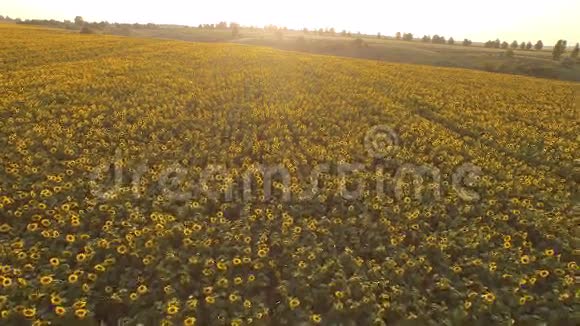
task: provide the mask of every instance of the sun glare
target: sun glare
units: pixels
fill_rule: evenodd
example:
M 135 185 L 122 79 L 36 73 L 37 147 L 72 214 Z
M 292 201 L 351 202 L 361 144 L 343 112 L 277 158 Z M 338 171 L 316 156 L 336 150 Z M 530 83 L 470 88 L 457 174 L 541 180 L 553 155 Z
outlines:
M 560 38 L 565 38 L 572 42 L 580 41 L 580 25 L 574 13 L 580 12 L 580 2 L 571 0 L 554 0 L 549 6 L 542 2 L 495 0 L 480 2 L 470 2 L 455 0 L 425 1 L 414 0 L 406 1 L 377 1 L 373 0 L 349 1 L 310 1 L 306 0 L 278 1 L 249 0 L 244 2 L 219 0 L 206 2 L 171 0 L 156 2 L 106 0 L 95 2 L 80 2 L 57 0 L 48 2 L 33 0 L 5 0 L 3 6 L 4 14 L 34 18 L 49 18 L 72 19 L 76 14 L 95 21 L 139 22 L 170 23 L 192 25 L 216 23 L 220 21 L 237 22 L 245 25 L 262 26 L 272 24 L 296 29 L 309 28 L 331 28 L 373 34 L 379 32 L 385 35 L 392 35 L 397 32 L 409 32 L 419 35 L 445 35 L 482 41 L 498 38 L 530 40 L 544 39 L 552 42 Z

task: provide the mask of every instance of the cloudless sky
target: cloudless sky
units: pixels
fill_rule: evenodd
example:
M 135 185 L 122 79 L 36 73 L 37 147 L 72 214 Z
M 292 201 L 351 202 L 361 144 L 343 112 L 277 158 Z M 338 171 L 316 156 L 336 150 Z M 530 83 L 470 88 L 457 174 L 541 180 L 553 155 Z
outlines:
M 196 25 L 201 23 L 236 22 L 246 25 L 262 26 L 272 24 L 298 29 L 307 27 L 311 29 L 333 27 L 338 31 L 346 30 L 371 34 L 393 35 L 397 32 L 411 32 L 417 36 L 438 34 L 457 39 L 469 38 L 475 41 L 485 41 L 498 38 L 508 41 L 536 41 L 541 38 L 546 45 L 551 45 L 559 39 L 566 39 L 570 45 L 580 41 L 580 0 L 553 0 L 549 1 L 527 0 L 494 0 L 480 1 L 458 0 L 404 0 L 396 1 L 364 0 L 348 1 L 314 0 L 208 0 L 204 1 L 188 0 L 141 0 L 105 0 L 93 1 L 49 0 L 1 0 L 0 15 L 7 15 L 13 18 L 72 20 L 79 14 L 87 21 L 102 21 L 132 23 L 150 23 Z

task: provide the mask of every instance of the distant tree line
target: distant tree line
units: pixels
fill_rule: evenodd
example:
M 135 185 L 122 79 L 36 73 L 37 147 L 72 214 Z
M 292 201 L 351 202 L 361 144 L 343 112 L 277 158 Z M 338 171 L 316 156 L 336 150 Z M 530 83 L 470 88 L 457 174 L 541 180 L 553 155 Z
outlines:
M 500 49 L 498 48 L 506 49 L 510 48 L 513 50 L 519 49 L 522 50 L 532 50 L 532 48 L 539 51 L 543 49 L 544 45 L 541 40 L 537 41 L 535 45 L 528 41 L 527 43 L 525 42 L 518 43 L 515 39 L 511 44 L 505 41 L 501 42 L 498 38 L 494 41 L 490 40 L 484 43 L 484 47 L 489 48 L 495 48 Z
M 28 19 L 24 20 L 7 16 L 0 15 L 0 21 L 20 24 L 37 25 L 73 30 L 77 30 L 81 33 L 88 34 L 103 32 L 105 31 L 123 35 L 129 35 L 132 29 L 156 29 L 164 26 L 151 23 L 143 24 L 110 23 L 105 21 L 97 22 L 87 22 L 80 16 L 75 17 L 74 21 L 67 20 L 59 21 L 53 19 L 49 20 Z M 288 27 L 284 27 L 273 25 L 267 25 L 262 28 L 252 26 L 242 27 L 239 23 L 221 21 L 216 24 L 199 24 L 196 28 L 210 30 L 231 30 L 233 37 L 239 37 L 242 29 L 256 32 L 261 30 L 274 33 L 278 39 L 282 39 L 285 32 L 289 31 Z M 544 49 L 544 43 L 539 39 L 534 45 L 531 41 L 525 42 L 519 42 L 515 40 L 510 43 L 498 39 L 485 42 L 484 47 L 488 48 L 505 49 L 508 56 L 514 56 L 514 50 L 530 51 L 533 50 L 540 51 Z M 303 34 L 308 34 L 332 36 L 352 37 L 354 35 L 350 31 L 342 30 L 339 34 L 333 27 L 309 30 L 307 27 L 302 30 Z M 432 36 L 428 35 L 424 35 L 420 40 L 425 43 L 455 45 L 459 43 L 452 37 L 447 38 L 436 34 Z M 552 50 L 552 58 L 555 60 L 561 60 L 567 50 L 567 40 L 559 40 L 554 46 Z M 580 54 L 579 44 L 577 42 L 567 58 L 569 62 L 577 62 Z M 412 42 L 415 40 L 413 33 L 405 33 L 397 32 L 394 39 Z M 470 46 L 474 43 L 470 39 L 465 39 L 460 43 L 464 46 Z M 362 34 L 357 32 L 355 41 L 362 44 Z M 379 32 L 376 37 L 380 39 L 384 36 Z
M 14 19 L 8 16 L 6 16 L 0 15 L 0 21 L 5 22 L 17 22 L 22 20 L 18 18 Z
M 87 22 L 80 16 L 75 17 L 74 21 L 67 20 L 59 21 L 53 19 L 49 20 L 29 19 L 24 20 L 20 19 L 13 19 L 9 17 L 0 16 L 0 21 L 11 22 L 19 24 L 43 26 L 72 30 L 77 30 L 84 34 L 89 34 L 101 32 L 108 30 L 128 31 L 131 29 L 155 29 L 160 28 L 160 26 L 152 23 L 142 24 L 137 23 L 131 24 L 110 23 L 105 21 L 97 22 Z
M 421 40 L 422 42 L 427 43 L 440 44 L 444 44 L 455 45 L 456 43 L 455 38 L 451 37 L 447 40 L 444 36 L 440 36 L 436 34 L 435 36 L 424 35 Z M 464 46 L 471 46 L 473 42 L 469 39 L 465 39 L 460 43 Z

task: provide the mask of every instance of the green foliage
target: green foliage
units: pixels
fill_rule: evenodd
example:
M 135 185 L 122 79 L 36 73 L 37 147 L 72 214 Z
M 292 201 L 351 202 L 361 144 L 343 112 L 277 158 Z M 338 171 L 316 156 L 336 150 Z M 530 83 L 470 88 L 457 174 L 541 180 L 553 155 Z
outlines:
M 358 48 L 367 47 L 368 47 L 368 44 L 361 38 L 359 37 L 355 39 L 352 42 L 353 45 Z
M 576 62 L 575 62 L 574 58 L 570 57 L 567 57 L 563 59 L 561 63 L 562 65 L 563 66 L 569 69 L 573 68 Z
M 74 20 L 75 25 L 79 26 L 79 27 L 83 26 L 85 22 L 84 23 L 84 19 L 80 16 L 76 16 Z
M 444 36 L 440 36 L 436 34 L 432 38 L 432 43 L 437 44 L 445 44 L 446 42 L 446 40 Z
M 282 30 L 278 30 L 275 32 L 275 36 L 278 41 L 279 41 L 283 40 L 284 36 L 284 34 Z
M 94 34 L 96 33 L 94 29 L 92 28 L 87 24 L 86 24 L 81 28 L 80 33 L 81 34 Z
M 558 40 L 557 44 L 553 47 L 552 56 L 553 60 L 559 60 L 564 53 L 565 53 L 567 45 L 567 41 L 563 40 Z
M 533 44 L 530 42 L 529 41 L 526 45 L 526 50 L 531 50 L 533 48 Z
M 579 57 L 580 49 L 580 44 L 578 43 L 577 42 L 573 50 L 570 55 L 570 57 L 575 59 Z
M 240 33 L 240 26 L 237 24 L 233 24 L 231 25 L 232 33 L 232 37 L 236 38 L 239 37 Z

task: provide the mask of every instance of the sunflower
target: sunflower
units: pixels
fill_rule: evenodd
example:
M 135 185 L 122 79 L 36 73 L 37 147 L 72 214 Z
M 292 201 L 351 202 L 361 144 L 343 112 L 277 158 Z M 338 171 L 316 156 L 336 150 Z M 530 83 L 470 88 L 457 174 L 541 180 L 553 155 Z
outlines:
M 297 299 L 299 298 L 291 298 L 289 301 L 289 305 L 290 309 L 294 309 L 298 307 L 300 304 L 300 300 Z
M 75 274 L 70 274 L 68 277 L 68 282 L 72 284 L 76 283 L 78 280 L 78 276 Z
M 530 260 L 529 256 L 527 255 L 522 255 L 524 256 L 520 257 L 520 262 L 523 264 L 529 264 Z
M 229 301 L 233 303 L 239 300 L 241 298 L 236 294 L 230 294 L 228 297 Z
M 77 262 L 84 262 L 86 260 L 87 256 L 87 255 L 83 253 L 80 253 L 76 255 L 76 258 Z
M 88 313 L 89 312 L 85 309 L 78 309 L 76 310 L 75 311 L 75 316 L 79 318 L 80 319 L 84 319 Z
M 315 324 L 317 324 L 321 323 L 322 320 L 321 315 L 317 314 L 313 314 L 310 316 L 310 320 Z
M 53 277 L 51 276 L 42 276 L 40 279 L 40 281 L 41 285 L 46 286 L 51 285 L 53 281 Z
M 139 285 L 137 289 L 137 292 L 142 295 L 146 293 L 147 293 L 148 289 L 146 285 Z
M 36 308 L 26 308 L 22 310 L 22 315 L 28 319 L 30 319 L 36 316 Z
M 178 313 L 179 311 L 179 307 L 175 305 L 171 304 L 169 305 L 168 305 L 166 310 L 167 314 L 172 315 L 174 315 Z
M 55 314 L 59 316 L 64 316 L 66 313 L 66 308 L 65 308 L 61 306 L 56 306 L 54 309 Z
M 493 303 L 495 301 L 496 297 L 493 293 L 489 292 L 488 292 L 483 295 L 482 296 L 484 300 L 488 303 Z

